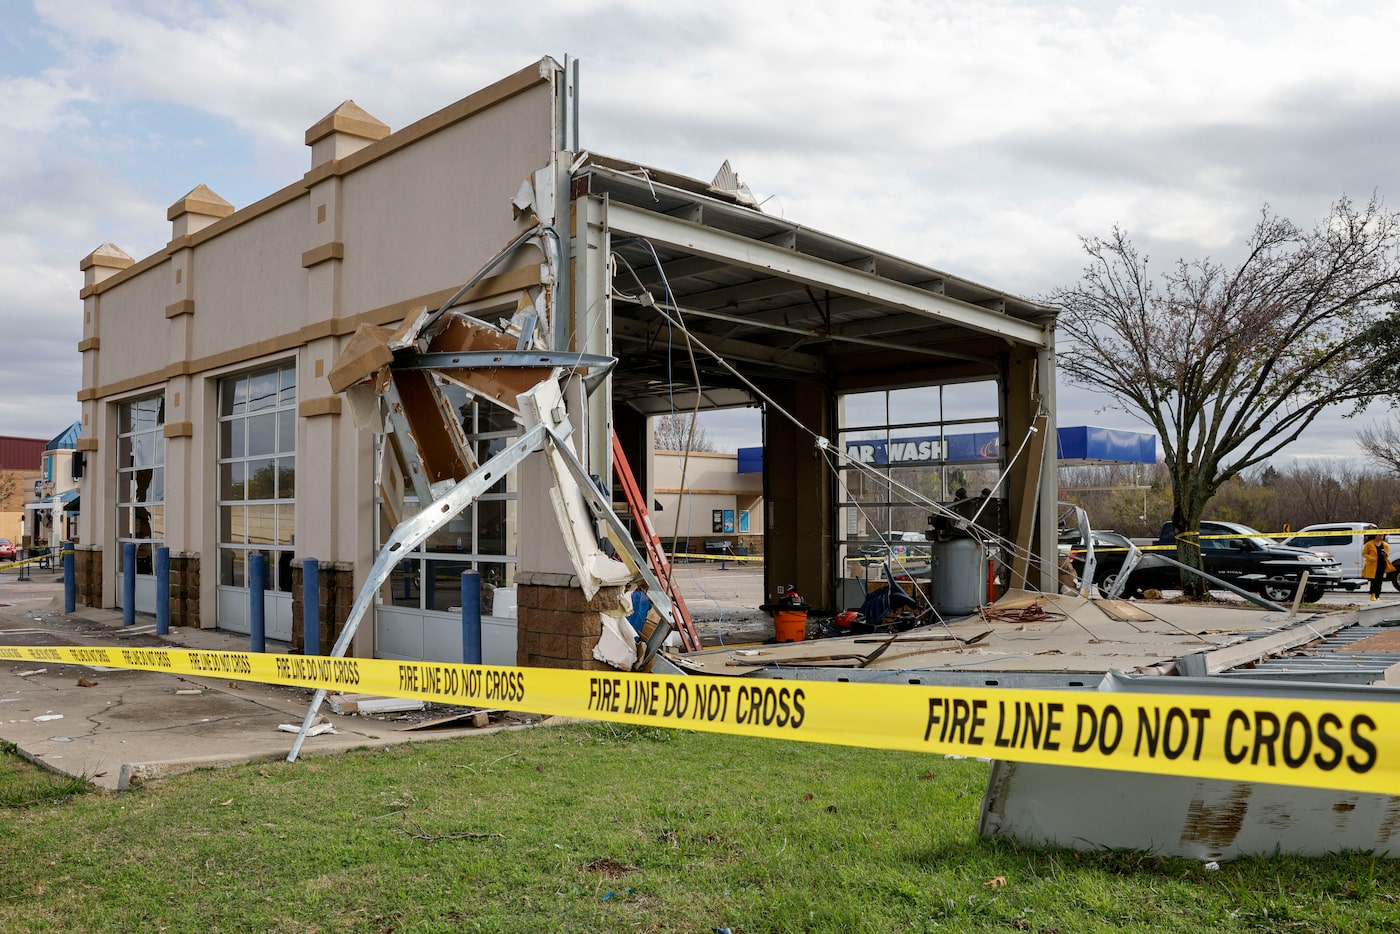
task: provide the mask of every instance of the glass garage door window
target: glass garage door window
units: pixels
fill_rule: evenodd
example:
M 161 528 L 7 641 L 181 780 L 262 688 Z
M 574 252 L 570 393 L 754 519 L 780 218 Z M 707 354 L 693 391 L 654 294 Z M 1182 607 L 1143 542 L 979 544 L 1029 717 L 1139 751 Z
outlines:
M 219 387 L 218 451 L 219 585 L 246 589 L 249 556 L 257 551 L 265 557 L 267 591 L 289 593 L 293 587 L 291 563 L 294 555 L 296 461 L 295 442 L 296 420 L 295 366 L 290 363 L 221 380 Z

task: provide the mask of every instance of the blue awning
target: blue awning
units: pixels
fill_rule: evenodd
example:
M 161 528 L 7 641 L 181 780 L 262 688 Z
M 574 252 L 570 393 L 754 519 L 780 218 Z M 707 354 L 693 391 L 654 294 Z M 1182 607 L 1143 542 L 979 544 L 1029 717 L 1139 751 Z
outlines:
M 64 504 L 64 511 L 76 511 L 78 507 L 79 490 L 71 489 L 36 501 L 25 504 L 25 509 L 41 510 L 51 509 L 56 502 Z

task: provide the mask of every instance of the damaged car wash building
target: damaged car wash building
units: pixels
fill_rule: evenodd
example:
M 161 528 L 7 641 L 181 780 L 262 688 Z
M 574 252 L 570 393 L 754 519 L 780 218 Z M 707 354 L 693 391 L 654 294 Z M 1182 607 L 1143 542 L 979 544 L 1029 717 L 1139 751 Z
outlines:
M 849 557 L 867 540 L 926 517 L 898 518 L 907 466 L 863 464 L 846 454 L 850 439 L 995 434 L 1000 458 L 961 465 L 947 447 L 921 452 L 918 486 L 934 500 L 953 500 L 953 485 L 990 490 L 986 521 L 1004 538 L 1002 583 L 1054 592 L 1056 585 L 1054 406 L 1053 310 L 765 213 L 727 168 L 711 184 L 588 151 L 580 145 L 578 63 L 546 58 L 397 131 L 348 100 L 306 131 L 310 169 L 283 188 L 239 209 L 202 184 L 169 207 L 169 244 L 139 261 L 107 243 L 83 259 L 81 514 L 76 561 L 79 603 L 154 612 L 158 550 L 168 549 L 171 623 L 248 631 L 251 566 L 260 567 L 267 638 L 303 647 L 303 562 L 316 558 L 320 584 L 318 645 L 330 646 L 391 531 L 467 469 L 508 446 L 523 430 L 512 400 L 524 369 L 444 382 L 434 373 L 377 385 L 392 398 L 387 422 L 358 419 L 353 385 L 333 377 L 355 359 L 389 360 L 408 321 L 431 322 L 435 308 L 472 320 L 446 352 L 564 354 L 616 363 L 594 368 L 582 388 L 560 376 L 562 404 L 553 410 L 589 475 L 613 478 L 615 451 L 627 459 L 646 502 L 653 502 L 648 417 L 740 405 L 763 409 L 763 515 L 766 592 L 793 585 L 815 606 L 834 606 Z M 349 650 L 357 656 L 462 660 L 461 572 L 480 571 L 485 663 L 589 666 L 589 616 L 621 595 L 615 581 L 589 599 L 550 499 L 558 478 L 540 451 L 497 479 L 452 521 L 400 556 Z M 378 345 L 355 344 L 357 334 L 386 334 Z M 413 450 L 405 471 L 386 453 Z M 966 572 L 986 580 L 985 560 Z

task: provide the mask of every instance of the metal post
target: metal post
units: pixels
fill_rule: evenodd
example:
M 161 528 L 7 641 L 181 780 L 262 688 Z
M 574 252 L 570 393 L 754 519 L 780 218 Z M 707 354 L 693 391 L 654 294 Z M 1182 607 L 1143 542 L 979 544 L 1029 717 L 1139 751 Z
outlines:
M 463 648 L 463 663 L 477 665 L 482 664 L 481 599 L 480 573 L 475 570 L 467 570 L 461 574 L 461 605 Z
M 320 655 L 319 575 L 319 561 L 314 558 L 305 558 L 302 562 L 303 594 L 302 598 L 303 612 L 303 653 L 307 655 Z
M 64 542 L 62 545 L 64 585 L 64 613 L 70 614 L 76 611 L 76 586 L 74 546 L 72 542 Z
M 168 635 L 169 628 L 170 606 L 170 552 L 168 547 L 163 546 L 156 549 L 156 635 Z
M 265 582 L 266 578 L 265 559 L 261 553 L 251 552 L 248 559 L 249 571 L 249 608 L 250 630 L 250 651 L 261 653 L 266 651 L 265 628 Z
M 135 543 L 128 542 L 123 545 L 123 566 L 122 570 L 123 580 L 123 626 L 133 626 L 135 621 L 135 577 L 136 547 Z

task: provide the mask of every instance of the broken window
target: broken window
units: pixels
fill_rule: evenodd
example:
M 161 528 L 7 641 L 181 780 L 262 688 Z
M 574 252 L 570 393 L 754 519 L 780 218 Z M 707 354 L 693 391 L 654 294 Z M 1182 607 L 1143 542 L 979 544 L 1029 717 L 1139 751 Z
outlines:
M 118 414 L 117 498 L 117 540 L 120 546 L 130 542 L 136 545 L 136 574 L 154 575 L 154 551 L 164 544 L 164 393 L 120 404 Z M 125 549 L 118 547 L 118 572 L 124 570 L 121 564 Z
M 516 471 L 509 471 L 473 504 L 436 531 L 406 559 L 399 563 L 381 595 L 384 602 L 407 608 L 441 612 L 457 612 L 460 606 L 461 574 L 474 569 L 481 575 L 482 614 L 491 615 L 495 589 L 513 586 L 518 534 Z M 472 402 L 460 387 L 444 386 L 444 392 L 460 414 L 463 431 L 479 462 L 484 462 L 513 442 L 520 432 L 511 413 L 494 404 Z M 380 508 L 378 542 L 383 545 L 395 528 Z M 408 492 L 403 507 L 405 519 L 418 513 L 421 508 L 416 496 Z

